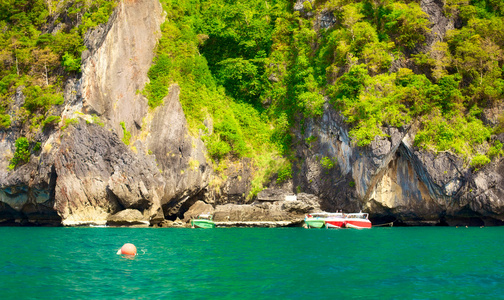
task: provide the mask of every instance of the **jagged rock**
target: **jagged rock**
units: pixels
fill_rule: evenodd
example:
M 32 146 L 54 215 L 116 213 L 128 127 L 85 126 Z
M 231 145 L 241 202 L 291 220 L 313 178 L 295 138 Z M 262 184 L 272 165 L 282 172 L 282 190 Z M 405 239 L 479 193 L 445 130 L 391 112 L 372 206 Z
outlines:
M 428 14 L 431 27 L 431 32 L 427 33 L 426 38 L 424 50 L 428 51 L 436 41 L 443 41 L 447 31 L 453 29 L 454 29 L 454 20 L 446 17 L 444 11 L 444 1 L 440 0 L 420 0 L 420 6 L 423 11 Z
M 84 112 L 90 114 L 97 114 L 103 120 L 107 120 L 106 127 L 112 128 L 117 132 L 123 132 L 120 123 L 124 122 L 127 129 L 134 137 L 140 131 L 137 125 L 141 126 L 143 117 L 147 114 L 148 108 L 146 99 L 137 91 L 142 90 L 148 80 L 147 73 L 154 57 L 154 48 L 160 35 L 160 27 L 164 20 L 165 14 L 158 0 L 139 0 L 135 1 L 120 1 L 108 23 L 100 26 L 86 35 L 85 43 L 90 52 L 84 53 L 82 71 L 82 89 L 80 93 Z
M 275 205 L 262 205 L 246 204 L 242 205 L 232 204 L 219 205 L 215 208 L 214 217 L 214 221 L 219 222 L 224 222 L 263 221 L 283 221 L 292 219 L 293 217 L 281 209 L 281 205 L 278 205 L 276 201 Z
M 204 154 L 206 150 L 201 139 L 193 137 L 189 134 L 186 119 L 179 100 L 180 87 L 177 84 L 170 87 L 169 94 L 165 97 L 163 105 L 157 109 L 149 126 L 149 135 L 146 141 L 147 148 L 155 155 L 157 163 L 166 183 L 162 203 L 165 216 L 173 216 L 182 217 L 178 214 L 182 205 L 187 201 L 191 204 L 197 200 L 197 195 L 207 186 L 212 171 L 207 162 Z
M 304 135 L 298 133 L 297 138 L 304 141 L 309 137 L 315 137 L 310 144 L 301 144 L 296 149 L 298 158 L 304 158 L 303 163 L 295 166 L 293 182 L 303 190 L 321 197 L 320 208 L 326 211 L 356 211 L 363 210 L 369 212 L 374 221 L 395 222 L 405 225 L 459 224 L 464 217 L 472 223 L 499 224 L 504 220 L 502 197 L 504 193 L 502 173 L 504 174 L 502 159 L 498 160 L 475 173 L 462 159 L 449 152 L 434 153 L 414 147 L 414 138 L 418 129 L 415 124 L 403 129 L 383 128 L 388 137 L 378 137 L 367 147 L 358 147 L 353 144 L 348 135 L 349 127 L 338 113 L 327 107 L 322 118 L 305 122 Z M 336 163 L 332 169 L 325 169 L 320 162 L 323 157 L 331 158 Z
M 292 193 L 291 192 L 279 189 L 267 188 L 269 189 L 265 189 L 258 193 L 257 198 L 257 200 L 262 201 L 281 201 L 285 200 L 285 196 L 287 195 L 291 195 Z
M 107 219 L 107 225 L 116 226 L 121 226 L 125 225 L 126 226 L 143 225 L 148 226 L 150 223 L 140 211 L 136 209 L 125 209 L 113 215 L 110 215 Z
M 121 2 L 111 18 L 109 23 L 98 28 L 87 36 L 86 43 L 90 51 L 83 64 L 82 89 L 78 94 L 82 95 L 82 110 L 87 113 L 97 113 L 102 120 L 106 120 L 105 127 L 110 128 L 122 137 L 124 129 L 131 134 L 136 150 L 151 153 L 156 160 L 165 184 L 160 202 L 167 217 L 177 216 L 180 209 L 186 201 L 194 201 L 194 197 L 207 186 L 211 170 L 208 166 L 204 155 L 205 149 L 201 139 L 191 136 L 188 130 L 185 116 L 179 101 L 180 88 L 176 85 L 172 86 L 162 105 L 150 112 L 145 96 L 137 92 L 142 89 L 148 80 L 147 73 L 154 57 L 154 50 L 165 15 L 159 2 L 155 0 L 142 0 L 131 2 Z M 131 186 L 128 177 L 134 174 L 126 175 L 120 168 L 110 180 L 111 193 L 120 194 L 132 187 L 139 192 L 131 199 L 119 198 L 126 208 L 141 199 L 150 200 L 141 186 Z
M 177 218 L 175 221 L 169 220 L 163 220 L 162 222 L 155 224 L 155 227 L 170 228 L 174 228 L 189 227 L 189 225 L 182 222 L 181 220 Z
M 114 213 L 124 208 L 135 208 L 148 211 L 147 215 L 149 220 L 158 220 L 160 211 L 160 200 L 163 196 L 164 184 L 152 158 L 136 155 L 121 142 L 117 136 L 97 125 L 87 125 L 83 121 L 74 127 L 67 128 L 62 136 L 60 150 L 55 154 L 54 163 L 57 176 L 55 191 L 55 207 L 62 218 L 65 225 L 72 225 L 76 223 L 106 221 L 109 214 Z
M 242 205 L 232 204 L 219 205 L 215 207 L 214 216 L 214 222 L 220 222 L 242 224 L 247 224 L 243 222 L 265 222 L 267 227 L 278 224 L 274 226 L 288 226 L 301 223 L 306 213 L 320 210 L 318 197 L 303 193 L 298 195 L 298 200 L 294 201 L 284 201 L 286 200 L 271 202 L 256 202 L 252 204 L 246 204 Z M 285 224 L 275 222 L 286 222 Z M 271 225 L 267 222 L 273 222 Z
M 325 10 L 323 10 L 318 16 L 317 21 L 320 28 L 324 28 L 324 29 L 332 27 L 336 22 L 336 18 L 332 12 Z
M 297 196 L 297 201 L 286 201 L 282 204 L 284 209 L 289 212 L 294 213 L 301 215 L 306 214 L 310 212 L 316 212 L 321 211 L 320 204 L 323 201 L 315 195 L 304 193 L 300 193 L 295 196 Z
M 187 212 L 185 212 L 183 222 L 188 223 L 192 219 L 196 217 L 201 214 L 211 214 L 211 216 L 214 212 L 214 209 L 212 205 L 204 202 L 200 200 L 195 203 L 191 206 Z

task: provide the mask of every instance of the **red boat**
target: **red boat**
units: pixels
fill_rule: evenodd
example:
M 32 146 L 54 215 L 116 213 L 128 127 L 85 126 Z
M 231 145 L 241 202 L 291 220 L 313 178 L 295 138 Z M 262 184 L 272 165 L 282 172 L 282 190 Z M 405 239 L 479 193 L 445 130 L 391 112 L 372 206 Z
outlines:
M 370 228 L 372 227 L 372 223 L 368 220 L 368 213 L 364 213 L 360 212 L 361 213 L 351 213 L 346 215 L 345 222 L 344 226 L 347 228 L 355 228 L 357 229 Z
M 332 213 L 328 215 L 325 220 L 325 224 L 326 228 L 343 228 L 345 225 L 345 215 L 342 213 Z

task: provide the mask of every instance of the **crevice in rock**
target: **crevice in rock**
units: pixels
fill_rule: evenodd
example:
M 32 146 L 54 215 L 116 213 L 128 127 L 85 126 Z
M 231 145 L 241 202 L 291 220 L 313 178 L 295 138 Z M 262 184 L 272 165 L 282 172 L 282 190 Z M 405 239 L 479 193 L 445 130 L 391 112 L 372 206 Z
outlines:
M 111 191 L 109 187 L 107 187 L 106 190 L 107 195 L 109 202 L 111 205 L 111 207 L 115 208 L 114 211 L 113 211 L 109 213 L 114 214 L 118 212 L 119 211 L 126 209 L 121 203 L 116 195 Z
M 178 218 L 183 219 L 185 212 L 187 212 L 191 206 L 199 200 L 203 199 L 206 192 L 206 188 L 203 188 L 195 194 L 191 196 L 187 196 L 179 200 L 174 200 L 162 205 L 163 212 L 166 220 L 174 221 Z M 177 211 L 174 213 L 172 212 Z

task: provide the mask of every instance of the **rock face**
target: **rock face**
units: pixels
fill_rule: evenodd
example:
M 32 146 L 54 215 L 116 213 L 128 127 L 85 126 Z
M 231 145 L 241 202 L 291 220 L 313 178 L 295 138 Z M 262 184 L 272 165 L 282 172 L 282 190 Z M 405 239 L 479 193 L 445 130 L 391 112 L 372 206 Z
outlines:
M 82 81 L 82 88 L 80 92 L 82 99 L 83 113 L 96 114 L 110 127 L 119 132 L 123 132 L 119 122 L 124 122 L 126 127 L 134 136 L 142 125 L 142 118 L 146 115 L 148 108 L 146 101 L 137 91 L 141 91 L 148 79 L 147 73 L 154 57 L 154 49 L 160 34 L 160 27 L 164 20 L 164 13 L 158 0 L 139 0 L 135 1 L 120 1 L 108 23 L 88 33 L 85 42 L 88 51 L 83 54 Z
M 214 213 L 214 207 L 210 204 L 208 204 L 200 200 L 195 203 L 190 208 L 187 212 L 185 212 L 183 221 L 186 223 L 189 223 L 191 219 L 196 218 L 198 215 L 203 214 L 209 214 L 213 215 Z
M 143 212 L 144 220 L 158 222 L 164 218 L 161 212 L 160 201 L 163 195 L 164 183 L 152 158 L 140 155 L 136 155 L 121 142 L 117 136 L 96 125 L 88 126 L 82 122 L 76 126 L 66 129 L 63 135 L 59 149 L 54 155 L 54 164 L 57 177 L 55 192 L 55 208 L 63 219 L 63 225 L 71 225 L 83 223 L 106 223 L 109 214 L 114 214 L 121 209 L 137 209 Z
M 6 171 L 14 150 L 14 142 L 19 134 L 13 125 L 11 132 L 2 132 L 1 146 L 5 155 L 1 161 L 0 185 L 1 221 L 13 223 L 80 225 L 87 224 L 118 224 L 122 222 L 157 223 L 167 217 L 183 203 L 205 189 L 211 169 L 207 167 L 202 140 L 190 136 L 182 109 L 178 100 L 179 89 L 176 85 L 171 88 L 164 105 L 153 110 L 148 107 L 147 100 L 137 91 L 142 89 L 147 81 L 147 72 L 154 56 L 154 50 L 165 15 L 158 0 L 139 0 L 135 1 L 121 1 L 107 24 L 101 26 L 88 34 L 85 42 L 88 49 L 83 55 L 82 79 L 68 81 L 65 90 L 65 106 L 62 112 L 63 122 L 51 132 L 44 133 L 41 153 L 32 155 L 31 162 L 11 172 Z M 63 130 L 68 119 L 81 121 Z M 21 92 L 18 100 L 18 107 L 22 106 L 24 99 Z M 103 123 L 102 127 L 91 123 Z M 132 136 L 125 140 L 126 133 Z
M 423 49 L 429 51 L 433 44 L 438 41 L 442 41 L 446 34 L 448 30 L 454 29 L 454 20 L 446 17 L 444 13 L 444 1 L 440 0 L 421 0 L 420 5 L 423 11 L 428 14 L 430 23 L 432 24 L 431 28 L 431 32 L 426 36 L 426 47 L 427 48 Z
M 321 119 L 308 122 L 303 135 L 299 134 L 298 139 L 305 140 L 309 137 L 316 137 L 316 142 L 297 146 L 297 156 L 305 159 L 303 164 L 297 166 L 299 175 L 294 178 L 294 184 L 317 195 L 322 199 L 321 205 L 324 210 L 367 211 L 375 223 L 394 222 L 407 225 L 461 225 L 465 224 L 478 225 L 494 225 L 503 223 L 504 196 L 503 159 L 499 159 L 476 172 L 456 156 L 448 152 L 444 152 L 436 154 L 414 147 L 413 142 L 416 131 L 414 126 L 400 131 L 394 128 L 383 128 L 389 137 L 385 138 L 377 138 L 368 147 L 353 147 L 348 136 L 348 128 L 339 114 L 328 107 Z M 334 167 L 328 169 L 323 167 L 321 161 L 324 156 L 336 162 Z
M 146 83 L 164 13 L 158 0 L 120 1 L 109 23 L 89 32 L 86 38 L 87 51 L 83 54 L 82 77 L 68 80 L 65 86 L 65 104 L 54 115 L 62 115 L 62 123 L 37 134 L 42 148 L 31 155 L 30 162 L 9 172 L 8 166 L 15 150 L 14 141 L 24 134 L 22 124 L 13 123 L 9 131 L 0 130 L 0 224 L 41 225 L 84 225 L 89 224 L 182 226 L 199 213 L 213 213 L 215 221 L 225 226 L 295 226 L 301 223 L 306 213 L 323 210 L 367 211 L 374 223 L 394 222 L 407 225 L 502 225 L 504 221 L 504 158 L 497 159 L 480 170 L 475 170 L 451 153 L 434 153 L 416 148 L 413 143 L 417 129 L 414 123 L 408 128 L 382 128 L 388 137 L 376 138 L 368 147 L 357 147 L 350 139 L 348 125 L 338 112 L 327 106 L 322 117 L 305 121 L 303 130 L 295 130 L 295 151 L 298 163 L 294 164 L 293 179 L 281 187 L 272 186 L 259 194 L 257 199 L 247 200 L 253 177 L 253 167 L 247 158 L 230 163 L 227 170 L 227 179 L 219 182 L 205 156 L 206 150 L 203 141 L 189 132 L 185 116 L 179 101 L 180 87 L 172 84 L 162 106 L 152 109 L 140 91 Z M 454 21 L 444 17 L 442 0 L 422 0 L 421 5 L 433 24 L 431 34 L 426 41 L 425 52 L 453 26 Z M 483 112 L 485 122 L 495 125 L 504 107 L 497 107 Z M 322 12 L 315 27 L 330 27 L 336 21 L 333 15 Z M 13 107 L 22 108 L 24 97 L 21 87 L 11 101 Z M 295 9 L 304 13 L 303 1 L 296 1 Z M 291 195 L 297 191 L 297 200 L 287 201 L 285 195 Z M 493 138 L 504 142 L 504 134 Z
M 314 211 L 320 211 L 319 202 L 322 201 L 315 196 L 302 193 L 298 195 L 298 200 L 292 201 L 281 200 L 279 201 L 259 201 L 252 204 L 241 205 L 231 204 L 220 205 L 216 206 L 214 213 L 214 220 L 218 226 L 261 226 L 265 227 L 288 226 L 297 226 L 301 224 L 306 213 Z
M 164 211 L 166 217 L 174 220 L 179 214 L 180 209 L 186 201 L 193 202 L 197 200 L 197 196 L 208 184 L 209 178 L 211 174 L 211 169 L 207 163 L 204 155 L 205 151 L 204 145 L 201 139 L 190 136 L 188 130 L 186 120 L 179 99 L 180 88 L 174 84 L 170 89 L 168 96 L 164 100 L 164 105 L 156 109 L 148 128 L 148 135 L 146 139 L 147 148 L 155 155 L 158 166 L 162 173 L 166 184 L 162 203 Z

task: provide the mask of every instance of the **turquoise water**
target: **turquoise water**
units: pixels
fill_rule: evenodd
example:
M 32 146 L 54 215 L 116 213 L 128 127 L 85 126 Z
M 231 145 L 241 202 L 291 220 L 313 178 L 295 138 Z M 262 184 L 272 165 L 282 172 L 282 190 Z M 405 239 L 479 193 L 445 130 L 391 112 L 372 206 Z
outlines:
M 2 227 L 0 231 L 0 299 L 328 299 L 474 299 L 478 298 L 504 299 L 504 227 L 469 228 L 440 227 L 376 228 L 368 230 L 339 230 L 288 228 L 221 228 L 206 230 L 202 229 L 106 228 L 28 228 Z M 130 260 L 115 253 L 125 242 L 135 243 L 140 254 Z

